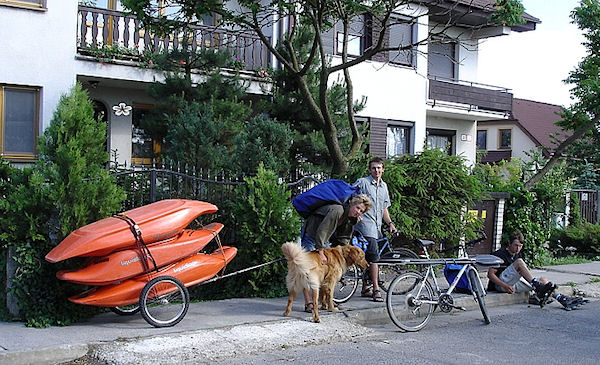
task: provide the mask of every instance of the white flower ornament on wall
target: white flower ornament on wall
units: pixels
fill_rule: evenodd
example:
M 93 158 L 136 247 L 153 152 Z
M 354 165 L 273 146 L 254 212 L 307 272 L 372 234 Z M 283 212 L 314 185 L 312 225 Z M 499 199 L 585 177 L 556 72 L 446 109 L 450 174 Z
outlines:
M 130 113 L 132 109 L 132 107 L 127 105 L 123 102 L 122 102 L 117 105 L 113 106 L 112 108 L 114 111 L 116 116 L 122 116 L 120 115 L 128 116 Z

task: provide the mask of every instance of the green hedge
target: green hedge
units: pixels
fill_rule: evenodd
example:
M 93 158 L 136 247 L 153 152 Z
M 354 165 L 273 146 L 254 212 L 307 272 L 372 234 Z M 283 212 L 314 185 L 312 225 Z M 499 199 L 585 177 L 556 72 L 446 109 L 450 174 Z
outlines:
M 595 256 L 600 255 L 600 224 L 594 224 L 586 222 L 578 225 L 571 225 L 564 229 L 554 231 L 550 239 L 551 248 L 558 248 L 560 244 L 564 250 L 570 246 L 575 248 L 577 254 L 589 256 Z

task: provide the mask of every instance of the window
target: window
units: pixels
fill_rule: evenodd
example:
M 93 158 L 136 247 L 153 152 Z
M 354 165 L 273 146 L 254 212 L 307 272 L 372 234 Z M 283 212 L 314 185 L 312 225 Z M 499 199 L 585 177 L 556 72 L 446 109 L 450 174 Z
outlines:
M 486 150 L 487 148 L 487 130 L 478 130 L 477 133 L 477 148 L 481 150 Z
M 511 139 L 511 129 L 500 129 L 499 132 L 499 136 L 500 140 L 499 147 L 501 149 L 510 149 L 512 144 Z
M 361 15 L 354 18 L 350 23 L 348 32 L 347 49 L 348 56 L 358 56 L 362 54 L 366 46 L 366 36 L 368 33 L 368 28 L 366 24 L 366 19 L 364 15 Z M 336 54 L 342 54 L 343 48 L 343 37 L 344 35 L 341 23 L 336 25 L 337 29 L 336 36 Z
M 409 153 L 410 139 L 410 127 L 406 126 L 388 125 L 387 130 L 387 145 L 386 152 L 387 158 Z
M 0 118 L 1 134 L 0 146 L 2 154 L 6 159 L 25 160 L 30 160 L 35 158 L 39 124 L 39 96 L 40 92 L 39 88 L 27 87 L 0 86 Z
M 416 26 L 410 18 L 400 17 L 399 16 L 392 19 L 393 24 L 390 26 L 389 33 L 389 47 L 407 46 L 411 45 L 416 39 Z M 389 61 L 394 64 L 409 66 L 414 66 L 416 59 L 413 49 L 405 49 L 407 50 L 393 51 L 389 51 Z
M 428 56 L 428 75 L 434 77 L 438 77 L 452 80 L 456 79 L 455 70 L 455 66 L 456 60 L 455 55 L 456 47 L 456 43 L 452 42 L 441 42 L 443 41 L 435 42 L 428 44 L 429 53 Z
M 426 144 L 429 149 L 437 148 L 449 155 L 452 155 L 454 152 L 454 145 L 453 141 L 456 132 L 451 130 L 435 129 L 427 129 L 427 135 Z
M 132 165 L 151 165 L 155 154 L 155 149 L 158 148 L 155 144 L 152 138 L 148 132 L 142 128 L 141 123 L 151 106 L 138 106 L 134 105 L 132 113 L 132 134 L 131 157 L 131 161 Z
M 46 1 L 47 0 L 0 0 L 0 5 L 8 5 L 18 7 L 20 7 L 38 9 L 45 9 Z

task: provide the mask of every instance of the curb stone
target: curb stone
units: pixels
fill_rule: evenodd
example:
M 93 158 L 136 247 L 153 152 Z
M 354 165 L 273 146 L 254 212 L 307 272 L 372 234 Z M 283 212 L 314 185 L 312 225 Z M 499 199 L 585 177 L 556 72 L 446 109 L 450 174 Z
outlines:
M 29 350 L 0 353 L 0 365 L 24 365 L 28 364 L 51 365 L 63 362 L 71 361 L 84 356 L 88 353 L 89 348 L 88 344 L 68 344 L 57 347 Z

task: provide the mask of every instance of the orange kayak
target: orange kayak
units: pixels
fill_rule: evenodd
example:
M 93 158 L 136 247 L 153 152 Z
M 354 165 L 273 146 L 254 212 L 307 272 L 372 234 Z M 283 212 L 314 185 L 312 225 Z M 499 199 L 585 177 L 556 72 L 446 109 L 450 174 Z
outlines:
M 115 252 L 103 257 L 94 257 L 88 265 L 77 269 L 59 271 L 56 275 L 58 279 L 80 284 L 93 285 L 106 285 L 131 278 L 145 272 L 141 253 L 135 248 Z M 197 230 L 185 230 L 177 236 L 169 239 L 150 244 L 147 247 L 154 261 L 146 253 L 146 261 L 150 269 L 154 269 L 154 262 L 158 268 L 196 253 L 205 247 L 223 228 L 223 223 L 212 223 Z
M 104 256 L 118 250 L 129 248 L 137 243 L 128 223 L 122 219 L 115 217 L 108 217 L 80 228 L 72 232 L 58 245 L 45 256 L 46 260 L 53 263 L 74 257 Z M 160 201 L 124 212 L 123 214 L 133 220 L 140 228 L 142 239 L 147 244 L 173 237 L 179 233 L 201 214 L 214 213 L 219 209 L 213 204 L 192 200 L 176 199 Z
M 162 268 L 157 272 L 153 272 L 149 274 L 143 274 L 136 277 L 119 283 L 103 286 L 93 288 L 80 294 L 69 298 L 69 301 L 80 304 L 107 307 L 125 306 L 138 303 L 140 294 L 145 284 L 156 277 L 163 276 L 171 276 L 180 279 L 186 287 L 192 286 L 207 280 L 215 276 L 224 267 L 226 263 L 230 262 L 237 253 L 237 248 L 225 246 L 216 250 L 211 254 L 199 253 L 184 259 L 178 262 Z

